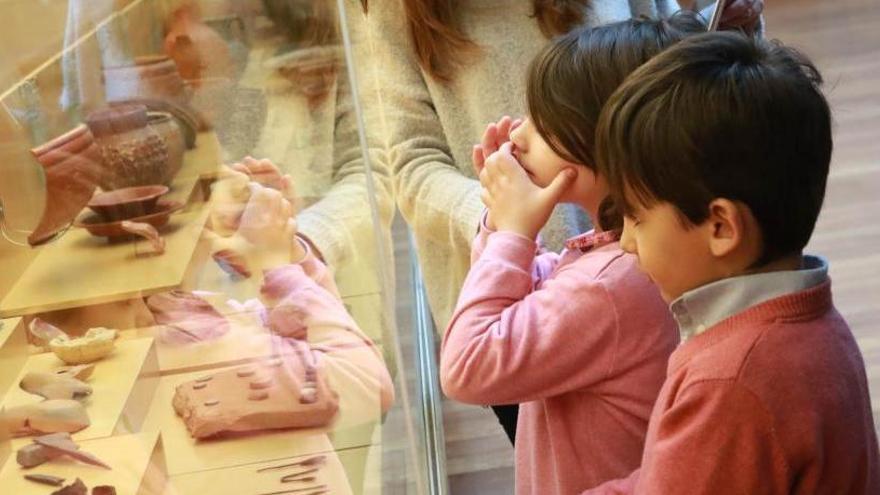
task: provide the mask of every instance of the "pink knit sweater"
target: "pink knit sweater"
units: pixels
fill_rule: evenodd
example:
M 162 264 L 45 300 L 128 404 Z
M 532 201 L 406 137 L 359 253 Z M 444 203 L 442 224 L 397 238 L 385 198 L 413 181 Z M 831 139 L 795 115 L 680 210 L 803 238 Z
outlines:
M 825 494 L 880 495 L 880 470 L 877 439 L 872 416 L 864 362 L 848 326 L 833 307 L 829 281 L 810 289 L 770 300 L 727 319 L 679 347 L 670 358 L 668 376 L 652 414 L 642 467 L 628 478 L 605 484 L 587 494 Z
M 680 339 L 673 319 L 655 287 L 638 269 L 635 257 L 625 254 L 615 242 L 585 253 L 575 250 L 537 255 L 534 241 L 508 232 L 487 233 L 484 229 L 473 244 L 473 262 L 451 321 L 445 333 L 440 360 L 442 388 L 449 397 L 473 404 L 521 403 L 516 442 L 516 493 L 521 494 L 572 494 L 629 473 L 639 464 L 651 408 L 662 384 L 666 361 Z

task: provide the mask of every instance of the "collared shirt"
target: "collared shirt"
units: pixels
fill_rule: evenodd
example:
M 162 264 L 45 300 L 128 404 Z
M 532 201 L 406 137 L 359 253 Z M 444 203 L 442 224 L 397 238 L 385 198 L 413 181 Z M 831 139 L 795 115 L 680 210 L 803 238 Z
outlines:
M 803 257 L 801 269 L 751 274 L 727 278 L 688 291 L 671 303 L 670 308 L 679 326 L 682 342 L 705 331 L 725 319 L 763 302 L 788 294 L 808 289 L 824 282 L 828 277 L 828 263 L 823 257 L 807 255 Z

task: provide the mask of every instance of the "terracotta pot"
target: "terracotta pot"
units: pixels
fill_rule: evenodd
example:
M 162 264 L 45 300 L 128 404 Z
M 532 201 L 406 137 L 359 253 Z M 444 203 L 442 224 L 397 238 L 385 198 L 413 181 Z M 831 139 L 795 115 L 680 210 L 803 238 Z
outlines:
M 87 122 L 100 149 L 105 171 L 99 183 L 104 190 L 111 190 L 127 187 L 166 184 L 170 181 L 168 153 L 168 147 L 163 139 L 148 123 L 146 106 L 141 105 L 121 105 L 94 112 L 88 116 Z
M 104 220 L 111 221 L 124 220 L 154 213 L 158 199 L 169 191 L 168 186 L 158 186 L 143 186 L 119 189 L 95 195 L 87 204 L 88 208 L 99 214 Z
M 189 95 L 175 64 L 171 59 L 163 54 L 136 58 L 134 64 L 104 68 L 104 77 L 107 102 L 119 101 L 139 97 L 164 99 L 183 103 L 188 101 Z
M 89 201 L 97 186 L 103 170 L 99 155 L 98 146 L 91 141 L 83 148 L 76 151 L 60 151 L 59 148 L 76 144 L 80 138 L 88 142 L 91 136 L 87 129 L 76 128 L 72 131 L 41 146 L 31 150 L 44 167 L 46 187 L 46 202 L 41 218 L 33 232 L 28 237 L 29 244 L 38 245 L 50 240 L 70 223 Z
M 184 137 L 180 127 L 171 114 L 163 112 L 148 112 L 149 125 L 164 139 L 168 152 L 168 182 L 170 182 L 182 167 L 183 163 L 184 154 L 186 147 Z

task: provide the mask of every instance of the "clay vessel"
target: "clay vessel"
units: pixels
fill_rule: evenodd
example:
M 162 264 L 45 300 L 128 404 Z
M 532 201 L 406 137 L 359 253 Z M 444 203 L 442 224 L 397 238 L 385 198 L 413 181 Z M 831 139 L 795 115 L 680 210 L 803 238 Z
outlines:
M 46 202 L 41 218 L 33 232 L 28 237 L 28 242 L 32 245 L 38 245 L 48 241 L 72 222 L 92 196 L 103 174 L 103 169 L 98 148 L 89 129 L 84 126 L 78 127 L 30 151 L 44 168 L 46 185 Z
M 163 112 L 148 112 L 148 120 L 149 124 L 162 138 L 165 142 L 168 152 L 168 182 L 170 182 L 183 166 L 183 159 L 186 145 L 183 133 L 177 122 L 171 114 Z
M 167 186 L 156 185 L 158 186 L 143 186 L 119 189 L 95 195 L 86 205 L 106 220 L 113 221 L 133 218 L 153 213 L 156 209 L 157 200 L 170 190 Z
M 126 100 L 132 98 L 153 98 L 184 103 L 188 100 L 189 96 L 187 89 L 174 61 L 164 55 L 153 55 L 136 58 L 132 64 L 118 66 L 104 67 L 104 74 L 106 98 L 109 102 Z
M 99 185 L 105 190 L 112 190 L 126 187 L 165 184 L 170 183 L 168 148 L 161 136 L 149 125 L 146 107 L 142 105 L 120 105 L 97 111 L 88 116 L 87 123 L 99 147 L 105 170 Z

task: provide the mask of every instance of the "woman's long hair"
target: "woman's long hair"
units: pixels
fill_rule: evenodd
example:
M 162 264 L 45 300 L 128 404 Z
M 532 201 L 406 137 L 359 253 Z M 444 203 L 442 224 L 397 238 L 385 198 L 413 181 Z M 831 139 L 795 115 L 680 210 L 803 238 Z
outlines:
M 480 47 L 464 33 L 457 19 L 459 0 L 402 0 L 414 52 L 421 67 L 432 77 L 445 83 L 452 80 L 456 72 L 467 60 L 480 52 Z M 583 21 L 584 15 L 590 0 L 533 0 L 533 15 L 541 30 L 547 38 L 562 34 Z M 366 11 L 367 1 L 362 0 Z

